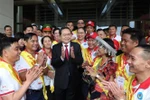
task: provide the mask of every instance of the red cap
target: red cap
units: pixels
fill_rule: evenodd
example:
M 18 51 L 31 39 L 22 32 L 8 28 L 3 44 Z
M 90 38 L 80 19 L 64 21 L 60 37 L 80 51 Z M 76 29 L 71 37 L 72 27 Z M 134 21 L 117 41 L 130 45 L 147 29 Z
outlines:
M 88 21 L 86 24 L 86 26 L 90 26 L 94 27 L 95 25 L 93 21 Z
M 91 33 L 86 35 L 86 38 L 89 39 L 90 38 L 94 39 L 99 35 L 95 32 L 93 32 Z

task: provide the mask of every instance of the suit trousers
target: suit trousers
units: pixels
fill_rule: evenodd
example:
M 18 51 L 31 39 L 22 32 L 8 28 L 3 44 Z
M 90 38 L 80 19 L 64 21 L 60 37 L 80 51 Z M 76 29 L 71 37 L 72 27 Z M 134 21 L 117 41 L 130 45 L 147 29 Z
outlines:
M 62 89 L 55 86 L 55 100 L 75 100 L 75 95 L 76 91 L 74 88 L 73 90 L 71 86 L 70 83 L 66 89 Z

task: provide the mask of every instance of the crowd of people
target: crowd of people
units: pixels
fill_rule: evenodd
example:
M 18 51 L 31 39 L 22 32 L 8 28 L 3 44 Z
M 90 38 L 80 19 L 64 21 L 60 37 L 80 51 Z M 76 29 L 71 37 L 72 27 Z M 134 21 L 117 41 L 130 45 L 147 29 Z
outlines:
M 150 51 L 150 28 L 147 35 L 147 36 L 139 29 L 132 28 L 127 25 L 123 25 L 119 35 L 117 33 L 117 25 L 111 25 L 106 29 L 96 29 L 96 24 L 92 21 L 88 21 L 86 24 L 83 19 L 77 20 L 77 26 L 72 21 L 68 21 L 64 27 L 60 28 L 46 24 L 42 25 L 44 26 L 40 30 L 36 24 L 32 24 L 24 28 L 23 32 L 19 32 L 12 34 L 12 28 L 9 24 L 4 27 L 4 33 L 0 33 L 0 100 L 150 100 Z

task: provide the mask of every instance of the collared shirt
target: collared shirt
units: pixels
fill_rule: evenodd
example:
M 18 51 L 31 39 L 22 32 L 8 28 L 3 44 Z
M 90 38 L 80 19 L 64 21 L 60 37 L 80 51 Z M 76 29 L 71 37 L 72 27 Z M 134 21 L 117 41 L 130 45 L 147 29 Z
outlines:
M 114 39 L 116 39 L 119 43 L 121 40 L 121 36 L 117 35 L 116 36 Z
M 94 60 L 97 56 L 97 51 L 98 47 L 97 46 L 92 49 L 92 50 L 88 48 L 86 49 L 88 50 L 90 55 L 91 55 L 92 60 L 94 61 Z
M 133 79 L 132 84 L 129 85 L 132 85 L 132 89 L 134 93 L 134 100 L 150 100 L 150 94 L 149 96 L 150 90 L 150 78 L 149 78 L 140 84 L 136 84 L 136 79 L 137 78 Z
M 117 35 L 113 38 L 112 39 L 114 43 L 114 45 L 117 51 L 118 49 L 119 51 L 120 47 L 121 36 Z
M 18 91 L 21 87 L 19 83 L 13 78 L 12 77 L 10 73 L 10 72 L 3 68 L 0 68 L 0 97 L 8 95 L 11 93 Z M 21 100 L 25 100 L 25 94 L 21 99 Z
M 16 62 L 15 67 L 15 68 L 18 73 L 21 72 L 31 69 L 31 68 L 24 58 L 21 56 L 20 55 L 20 60 Z M 43 86 L 42 87 L 42 82 L 39 77 L 38 79 L 37 77 L 37 79 L 33 81 L 29 88 L 29 89 L 38 90 L 42 88 Z
M 44 78 L 45 86 L 47 86 L 51 85 L 52 81 L 54 83 L 53 81 L 55 80 L 53 79 L 52 79 L 46 75 L 44 75 Z M 52 65 L 51 66 L 51 61 L 50 57 L 47 56 L 47 60 L 46 64 L 47 64 L 49 68 L 50 66 L 50 69 L 54 71 L 54 69 Z M 42 48 L 39 52 L 45 52 Z
M 77 43 L 81 46 L 81 50 L 83 48 L 84 49 L 88 48 L 88 44 L 86 40 L 80 41 L 78 39 L 76 40 L 72 41 Z
M 70 53 L 70 42 L 67 44 L 62 43 L 62 44 L 64 48 L 64 52 L 66 49 L 65 45 L 69 45 L 67 46 L 69 55 Z
M 66 48 L 65 45 L 69 45 L 67 46 L 68 50 L 68 55 L 70 52 L 70 42 L 67 44 L 62 43 L 64 50 L 65 52 Z M 61 55 L 60 57 L 62 61 L 64 61 L 64 57 L 63 59 Z
M 127 91 L 129 83 L 132 77 L 133 75 L 134 77 L 133 72 L 132 74 L 129 70 L 129 66 L 127 62 L 127 59 L 124 53 L 119 55 L 118 55 L 115 60 L 117 61 L 115 62 L 119 65 L 118 66 L 116 73 L 116 81 L 118 85 L 124 88 L 124 91 Z

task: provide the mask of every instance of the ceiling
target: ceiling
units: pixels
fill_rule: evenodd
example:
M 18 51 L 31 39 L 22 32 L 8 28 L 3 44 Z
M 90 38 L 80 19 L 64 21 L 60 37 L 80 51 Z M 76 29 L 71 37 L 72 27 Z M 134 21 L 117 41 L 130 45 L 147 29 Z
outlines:
M 15 2 L 15 6 L 19 5 L 23 5 L 24 9 L 24 18 L 34 21 L 41 24 L 48 23 L 56 24 L 56 25 L 60 26 L 65 24 L 65 22 L 69 20 L 75 22 L 79 19 L 83 19 L 86 21 L 91 20 L 95 21 L 98 25 L 107 25 L 114 24 L 118 25 L 129 24 L 127 23 L 131 20 L 141 20 L 149 20 L 150 18 L 150 16 L 142 18 L 144 17 L 141 16 L 150 15 L 150 1 L 148 0 L 54 0 L 14 0 Z M 59 15 L 59 14 L 55 9 L 54 11 L 53 2 L 57 2 L 56 3 L 60 9 L 62 11 L 63 15 Z M 106 6 L 107 3 L 107 8 L 105 12 L 104 13 L 104 9 Z

